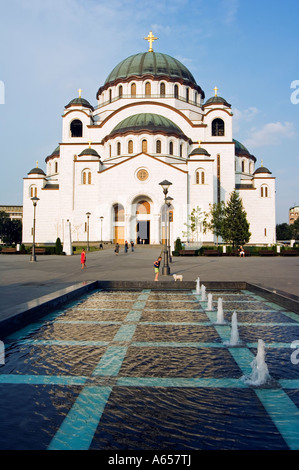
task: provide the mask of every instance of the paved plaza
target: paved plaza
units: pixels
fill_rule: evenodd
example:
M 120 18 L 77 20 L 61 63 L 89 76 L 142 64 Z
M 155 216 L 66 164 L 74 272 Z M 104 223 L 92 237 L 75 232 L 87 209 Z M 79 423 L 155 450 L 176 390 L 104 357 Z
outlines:
M 37 262 L 30 262 L 30 255 L 0 255 L 0 290 L 1 298 L 0 313 L 29 301 L 84 281 L 108 280 L 129 281 L 154 281 L 154 262 L 161 252 L 161 246 L 136 246 L 134 253 L 129 250 L 127 254 L 121 249 L 120 254 L 116 257 L 113 245 L 105 246 L 104 250 L 87 253 L 87 269 L 81 270 L 80 255 L 67 256 L 45 255 L 37 255 Z M 171 276 L 159 276 L 160 281 L 174 282 L 172 274 L 183 274 L 183 281 L 195 281 L 198 276 L 203 283 L 207 281 L 245 281 L 271 290 L 282 291 L 293 297 L 299 297 L 298 277 L 299 271 L 299 257 L 259 257 L 253 256 L 245 258 L 233 257 L 197 257 L 173 257 L 170 266 Z

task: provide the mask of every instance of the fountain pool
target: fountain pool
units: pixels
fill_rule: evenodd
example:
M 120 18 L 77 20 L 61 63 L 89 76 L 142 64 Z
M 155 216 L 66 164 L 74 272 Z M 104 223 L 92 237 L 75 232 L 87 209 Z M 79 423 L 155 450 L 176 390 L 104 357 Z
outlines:
M 191 451 L 198 450 L 254 449 L 259 450 L 299 449 L 299 367 L 291 362 L 291 343 L 299 338 L 299 316 L 246 290 L 212 290 L 214 302 L 222 298 L 225 324 L 217 325 L 217 307 L 210 312 L 198 289 L 187 290 L 97 290 L 83 297 L 4 338 L 5 350 L 5 364 L 0 365 L 0 449 L 15 450 L 21 449 L 114 450 L 122 451 L 135 450 Z M 265 387 L 254 387 L 244 382 L 241 377 L 251 372 L 251 364 L 256 354 L 259 339 L 263 339 L 268 370 L 275 383 Z M 230 320 L 234 311 L 238 313 L 238 331 L 243 347 L 231 348 L 225 345 L 231 336 Z

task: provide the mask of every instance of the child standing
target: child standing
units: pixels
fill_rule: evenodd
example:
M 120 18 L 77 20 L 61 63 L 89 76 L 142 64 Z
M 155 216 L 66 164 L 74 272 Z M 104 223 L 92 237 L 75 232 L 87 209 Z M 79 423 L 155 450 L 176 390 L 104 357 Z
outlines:
M 160 265 L 162 258 L 160 255 L 157 260 L 156 260 L 154 264 L 155 272 L 155 277 L 154 281 L 158 281 L 159 271 Z
M 84 269 L 86 266 L 86 254 L 84 249 L 83 248 L 81 255 L 81 269 Z

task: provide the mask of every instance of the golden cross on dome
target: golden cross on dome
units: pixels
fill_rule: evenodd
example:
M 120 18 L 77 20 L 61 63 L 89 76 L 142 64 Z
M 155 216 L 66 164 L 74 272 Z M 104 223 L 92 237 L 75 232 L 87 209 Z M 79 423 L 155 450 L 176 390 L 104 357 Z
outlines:
M 214 89 L 215 93 L 215 97 L 217 97 L 218 88 L 216 86 Z
M 202 140 L 199 140 L 198 142 L 198 146 L 200 149 L 201 141 Z
M 263 167 L 263 160 L 261 160 L 261 167 Z
M 152 47 L 153 41 L 159 39 L 153 35 L 152 31 L 151 30 L 148 37 L 145 37 L 143 38 L 149 42 L 149 52 L 153 52 L 153 48 Z
M 89 141 L 89 148 L 91 148 L 91 145 L 92 141 L 90 139 Z
M 82 93 L 82 89 L 81 88 L 78 90 L 79 94 L 79 98 L 81 98 Z
M 38 168 L 38 161 L 36 161 L 36 168 Z

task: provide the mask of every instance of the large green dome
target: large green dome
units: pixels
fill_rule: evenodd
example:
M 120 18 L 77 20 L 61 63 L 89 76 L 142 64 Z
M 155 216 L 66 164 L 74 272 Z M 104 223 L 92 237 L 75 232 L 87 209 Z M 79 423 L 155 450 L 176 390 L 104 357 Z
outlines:
M 188 139 L 187 138 L 176 124 L 169 119 L 161 115 L 156 114 L 152 113 L 142 113 L 140 114 L 136 114 L 128 117 L 123 120 L 118 124 L 115 127 L 110 134 L 110 137 L 127 133 L 138 133 L 143 131 L 153 133 L 161 133 L 169 135 L 173 135 L 184 139 Z
M 108 76 L 104 84 L 104 86 L 99 89 L 98 94 L 103 90 L 114 84 L 115 82 L 128 81 L 132 79 L 138 79 L 145 76 L 149 76 L 149 78 L 156 78 L 180 82 L 195 88 L 201 93 L 204 99 L 204 94 L 200 87 L 197 84 L 191 72 L 178 60 L 166 54 L 155 52 L 145 52 L 132 55 L 119 63 L 111 72 Z

